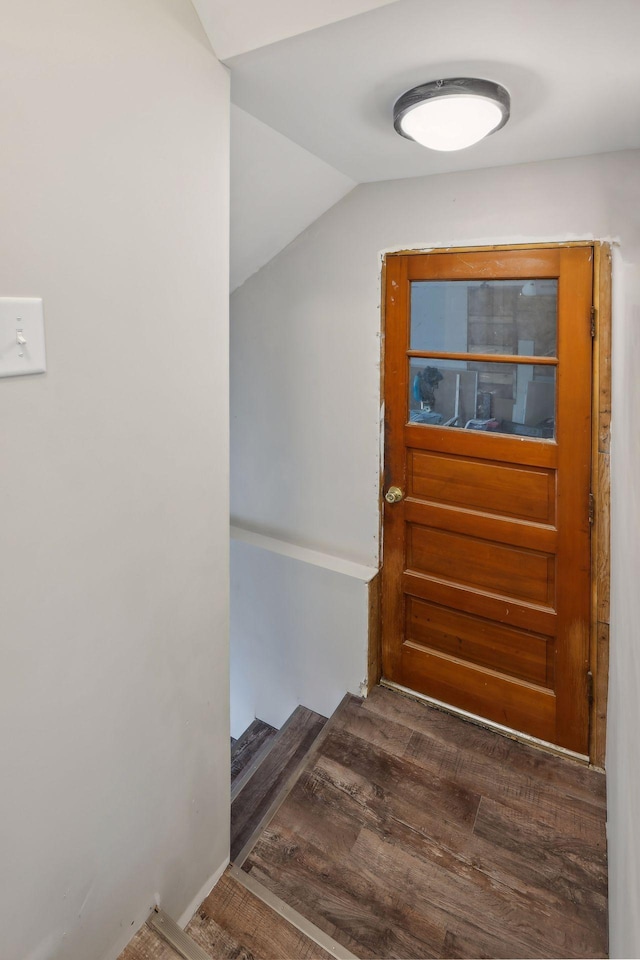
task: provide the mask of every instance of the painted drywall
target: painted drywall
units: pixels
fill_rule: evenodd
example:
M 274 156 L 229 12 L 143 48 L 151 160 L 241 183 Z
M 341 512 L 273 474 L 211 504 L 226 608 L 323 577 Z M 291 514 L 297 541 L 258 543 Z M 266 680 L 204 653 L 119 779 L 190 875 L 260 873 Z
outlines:
M 233 105 L 231 111 L 231 213 L 230 286 L 233 291 L 278 253 L 299 234 L 355 186 L 355 182 L 263 123 Z
M 367 628 L 369 604 L 369 581 L 376 573 L 375 569 L 347 562 L 237 528 L 232 528 L 231 561 L 231 632 L 232 638 L 230 672 L 231 708 L 231 734 L 237 738 L 257 716 L 279 729 L 299 703 L 327 717 L 333 713 L 346 691 L 359 694 L 365 677 L 362 664 L 367 660 Z
M 634 956 L 640 953 L 637 913 L 640 832 L 635 815 L 640 787 L 640 752 L 634 732 L 640 724 L 637 624 L 640 620 L 640 593 L 637 588 L 637 522 L 640 493 L 637 430 L 640 415 L 636 369 L 640 368 L 638 277 L 640 234 L 640 152 L 629 152 L 358 186 L 232 296 L 232 510 L 237 524 L 332 554 L 372 565 L 378 558 L 380 438 L 380 252 L 389 249 L 594 238 L 618 238 L 614 310 L 613 515 L 612 671 L 609 716 L 611 734 L 609 764 L 612 956 Z M 279 655 L 276 628 L 270 636 L 275 658 Z M 353 636 L 351 643 L 362 650 L 362 638 Z
M 640 728 L 640 649 L 639 643 L 640 605 L 638 585 L 640 558 L 640 445 L 638 426 L 640 417 L 640 238 L 637 234 L 615 252 L 613 297 L 614 319 L 612 369 L 613 375 L 612 487 L 611 496 L 612 521 L 611 650 L 607 751 L 608 793 L 610 920 L 610 956 L 620 958 L 640 957 L 640 825 L 637 820 L 640 807 L 640 750 L 637 733 Z M 631 215 L 640 208 L 640 191 L 636 185 L 620 183 L 616 188 L 621 195 L 627 194 Z
M 234 103 L 358 182 L 415 177 L 640 147 L 640 61 L 637 55 L 637 38 L 640 31 L 640 3 L 630 0 L 488 0 L 404 0 L 307 32 L 229 59 Z M 430 151 L 394 133 L 392 122 L 394 104 L 403 92 L 434 79 L 466 76 L 486 78 L 503 85 L 511 95 L 511 119 L 500 132 L 462 151 Z
M 197 10 L 215 51 L 221 60 L 267 44 L 271 44 L 304 31 L 312 30 L 331 22 L 356 15 L 396 0 L 305 0 L 304 4 L 296 0 L 271 0 L 267 5 L 261 0 L 192 0 Z
M 228 857 L 227 513 L 228 247 L 228 81 L 188 0 L 61 0 L 54 4 L 25 0 L 2 3 L 0 124 L 3 145 L 0 162 L 0 294 L 44 298 L 48 369 L 46 375 L 0 380 L 0 522 L 1 533 L 0 807 L 0 953 L 4 960 L 113 960 L 157 902 L 179 918 Z

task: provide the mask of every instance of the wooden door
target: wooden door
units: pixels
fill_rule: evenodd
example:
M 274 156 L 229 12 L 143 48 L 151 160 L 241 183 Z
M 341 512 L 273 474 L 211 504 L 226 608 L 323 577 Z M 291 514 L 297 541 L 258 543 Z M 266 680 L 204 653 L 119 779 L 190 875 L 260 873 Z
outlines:
M 591 323 L 593 249 L 589 247 L 542 248 L 388 256 L 386 272 L 385 361 L 385 495 L 403 498 L 384 507 L 383 617 L 383 673 L 386 678 L 445 703 L 584 755 L 588 752 L 590 587 Z

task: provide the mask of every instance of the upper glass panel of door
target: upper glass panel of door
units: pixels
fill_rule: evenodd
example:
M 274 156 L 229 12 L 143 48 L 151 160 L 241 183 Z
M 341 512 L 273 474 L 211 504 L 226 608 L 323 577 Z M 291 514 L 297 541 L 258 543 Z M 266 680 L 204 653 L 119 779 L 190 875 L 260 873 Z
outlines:
M 532 279 L 528 280 L 416 281 L 411 283 L 411 319 L 410 336 L 408 418 L 413 423 L 457 427 L 547 439 L 555 438 L 557 327 L 557 279 Z M 517 362 L 516 357 L 538 358 L 538 363 Z
M 460 354 L 464 353 L 556 357 L 557 295 L 557 279 L 538 280 L 440 281 L 419 281 L 411 283 L 411 325 L 410 348 L 417 351 Z

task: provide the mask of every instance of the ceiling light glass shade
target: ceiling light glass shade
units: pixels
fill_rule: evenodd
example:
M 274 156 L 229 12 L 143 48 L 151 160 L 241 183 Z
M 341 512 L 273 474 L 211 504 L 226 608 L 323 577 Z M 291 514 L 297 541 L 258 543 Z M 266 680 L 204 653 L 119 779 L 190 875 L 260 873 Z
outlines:
M 435 81 L 413 88 L 399 98 L 394 107 L 394 126 L 398 133 L 431 149 L 443 151 L 453 151 L 463 149 L 483 139 L 503 126 L 509 118 L 510 98 L 505 88 L 490 81 L 470 78 L 457 78 Z

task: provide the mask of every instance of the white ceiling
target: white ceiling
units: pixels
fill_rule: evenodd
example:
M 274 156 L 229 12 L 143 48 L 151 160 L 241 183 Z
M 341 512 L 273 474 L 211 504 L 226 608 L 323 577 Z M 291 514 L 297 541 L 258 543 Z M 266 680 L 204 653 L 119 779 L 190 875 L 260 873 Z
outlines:
M 356 181 L 389 179 L 610 151 L 640 146 L 640 0 L 401 0 L 228 59 L 232 80 L 232 99 L 237 105 Z M 480 76 L 505 85 L 512 95 L 512 118 L 504 129 L 479 144 L 459 153 L 436 153 L 397 136 L 392 125 L 393 101 L 406 89 L 429 80 L 454 76 Z M 299 6 L 319 10 L 324 4 L 315 0 Z
M 218 58 L 223 61 L 233 56 L 327 24 L 353 16 L 395 0 L 192 0 Z
M 232 107 L 231 119 L 231 256 L 230 287 L 232 291 L 266 263 L 355 185 L 354 181 L 302 147 L 237 107 Z M 392 3 L 397 0 L 192 0 L 217 57 L 224 61 L 241 53 Z
M 640 147 L 640 0 L 300 0 L 193 0 L 216 54 L 230 67 L 232 94 L 232 289 L 261 267 L 358 182 L 418 176 Z M 502 83 L 512 93 L 511 121 L 494 136 L 460 153 L 436 153 L 397 136 L 392 125 L 392 104 L 401 93 L 419 83 L 452 76 L 479 76 Z
M 352 180 L 237 107 L 231 106 L 231 268 L 230 285 L 232 292 L 356 185 Z

